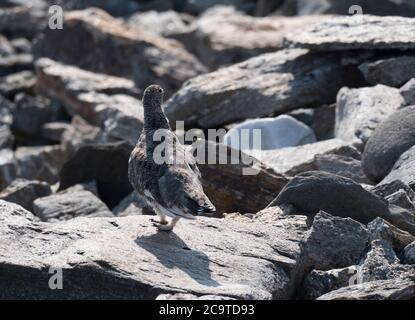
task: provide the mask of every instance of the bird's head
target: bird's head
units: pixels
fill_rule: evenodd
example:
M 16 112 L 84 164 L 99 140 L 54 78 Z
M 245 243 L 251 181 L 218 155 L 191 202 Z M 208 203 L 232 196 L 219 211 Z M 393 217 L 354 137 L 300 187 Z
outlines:
M 164 90 L 158 85 L 151 85 L 145 89 L 143 97 L 143 103 L 145 107 L 151 107 L 153 108 L 161 106 L 161 105 L 163 101 Z

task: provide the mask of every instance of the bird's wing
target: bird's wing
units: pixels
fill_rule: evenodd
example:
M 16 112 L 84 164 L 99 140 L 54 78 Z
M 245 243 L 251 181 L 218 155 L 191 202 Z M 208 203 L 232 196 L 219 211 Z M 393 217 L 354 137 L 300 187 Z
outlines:
M 204 193 L 197 174 L 186 165 L 173 165 L 160 177 L 158 183 L 161 197 L 168 208 L 172 210 L 177 215 L 198 215 L 204 213 L 208 214 L 214 212 L 215 208 Z

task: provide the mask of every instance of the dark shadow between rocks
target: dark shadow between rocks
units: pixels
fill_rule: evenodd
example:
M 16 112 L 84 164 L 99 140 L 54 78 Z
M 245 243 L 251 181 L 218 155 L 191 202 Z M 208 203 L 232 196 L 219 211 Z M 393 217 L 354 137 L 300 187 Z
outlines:
M 173 232 L 161 232 L 161 231 L 149 236 L 138 237 L 135 241 L 137 245 L 144 249 L 156 257 L 164 267 L 170 269 L 177 268 L 183 271 L 200 284 L 211 287 L 216 287 L 221 285 L 211 277 L 211 271 L 209 268 L 209 259 L 205 253 L 189 248 L 183 240 Z

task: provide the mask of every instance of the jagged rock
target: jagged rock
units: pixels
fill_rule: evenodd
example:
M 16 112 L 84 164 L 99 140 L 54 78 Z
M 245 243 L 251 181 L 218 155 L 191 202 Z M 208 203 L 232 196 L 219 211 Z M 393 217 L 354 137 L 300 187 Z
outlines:
M 92 180 L 96 180 L 101 199 L 111 208 L 118 204 L 122 199 L 132 192 L 132 188 L 128 180 L 127 174 L 128 168 L 128 160 L 133 147 L 126 142 L 113 143 L 90 145 L 86 145 L 79 148 L 72 157 L 63 166 L 60 172 L 60 184 L 59 191 L 74 185 Z
M 217 68 L 224 65 L 230 65 L 267 52 L 273 52 L 281 49 L 283 36 L 288 33 L 300 27 L 319 21 L 324 18 L 315 16 L 290 18 L 278 17 L 253 17 L 237 11 L 232 7 L 221 6 L 215 7 L 207 11 L 192 24 L 192 30 L 186 38 L 190 44 L 187 45 L 201 60 L 206 65 L 213 69 Z
M 335 103 L 330 105 L 325 105 L 315 109 L 313 117 L 313 122 L 311 126 L 315 134 L 318 141 L 327 140 L 334 138 L 335 116 L 336 111 L 336 107 Z
M 357 15 L 346 17 L 333 17 L 320 23 L 286 35 L 284 42 L 286 46 L 293 46 L 299 48 L 305 48 L 322 51 L 351 50 L 410 50 L 415 49 L 415 43 L 411 41 L 410 34 L 415 31 L 415 20 L 411 18 L 395 17 L 381 17 L 366 15 Z
M 282 148 L 307 144 L 316 142 L 316 138 L 311 128 L 288 115 L 282 115 L 275 118 L 267 118 L 248 120 L 241 123 L 229 130 L 223 138 L 223 143 L 233 148 L 243 150 L 249 149 L 266 150 L 273 150 Z M 260 140 L 257 140 L 256 136 L 259 136 Z
M 371 62 L 366 62 L 359 66 L 359 68 L 365 76 L 366 81 L 372 85 L 381 84 L 392 87 L 399 87 L 403 85 L 413 77 L 415 73 L 415 58 L 412 56 L 398 56 L 396 57 L 388 58 Z
M 395 250 L 399 252 L 406 246 L 415 240 L 415 236 L 405 231 L 401 230 L 388 222 L 381 218 L 377 218 L 368 224 L 368 229 L 370 233 L 371 240 L 375 240 L 382 239 L 390 242 Z
M 159 233 L 147 216 L 133 216 L 121 218 L 79 218 L 53 224 L 31 221 L 31 214 L 17 205 L 0 201 L 0 233 L 2 241 L 0 247 L 0 272 L 8 277 L 0 277 L 0 298 L 26 298 L 30 297 L 64 299 L 154 299 L 161 294 L 190 293 L 197 296 L 216 295 L 240 299 L 287 299 L 293 297 L 296 284 L 303 275 L 301 251 L 299 243 L 306 229 L 306 217 L 274 217 L 272 224 L 255 221 L 248 222 L 200 217 L 196 221 L 184 220 L 177 225 L 174 233 Z M 46 284 L 50 278 L 49 267 L 63 269 L 63 290 L 50 290 Z
M 18 176 L 30 180 L 38 180 L 47 182 L 50 184 L 55 184 L 58 180 L 58 174 L 61 167 L 64 162 L 65 158 L 63 151 L 59 145 L 54 146 L 20 147 L 16 149 L 15 156 Z
M 392 88 L 382 85 L 378 85 L 373 87 L 354 89 L 344 88 L 339 91 L 337 98 L 336 118 L 335 131 L 335 137 L 343 140 L 352 142 L 357 145 L 364 145 L 370 137 L 377 126 L 385 120 L 397 110 L 404 105 L 405 102 L 398 89 Z
M 138 87 L 144 89 L 148 84 L 157 83 L 163 86 L 168 93 L 177 90 L 184 81 L 199 74 L 204 73 L 205 69 L 196 58 L 186 51 L 179 42 L 162 38 L 145 32 L 136 32 L 98 8 L 90 8 L 82 11 L 65 12 L 64 19 L 65 27 L 61 30 L 45 29 L 43 34 L 38 39 L 34 46 L 34 52 L 37 57 L 47 57 L 67 64 L 71 64 L 90 71 L 124 77 L 134 80 Z M 79 52 L 84 52 L 80 56 Z
M 326 172 L 338 175 L 344 177 L 349 178 L 358 183 L 372 184 L 363 172 L 361 165 L 361 161 L 353 158 L 334 154 L 330 154 L 322 155 L 316 155 L 314 159 L 313 166 L 313 170 Z
M 399 180 L 411 187 L 413 190 L 415 187 L 415 147 L 411 147 L 410 149 L 401 154 L 397 161 L 395 163 L 388 175 L 379 183 L 381 184 L 390 183 L 396 180 Z
M 312 171 L 298 174 L 287 184 L 270 206 L 289 204 L 293 205 L 300 211 L 305 213 L 314 214 L 322 210 L 336 216 L 345 218 L 349 217 L 355 220 L 366 224 L 377 217 L 383 217 L 386 221 L 390 216 L 387 201 L 364 189 L 358 184 L 350 179 L 329 173 L 317 171 Z
M 193 151 L 196 156 L 198 167 L 202 175 L 202 182 L 203 188 L 206 194 L 215 206 L 218 213 L 236 212 L 247 213 L 254 213 L 266 207 L 267 205 L 284 186 L 289 179 L 269 168 L 255 158 L 244 153 L 221 144 L 216 144 L 212 142 L 199 141 L 193 145 Z
M 289 49 L 268 54 L 264 54 L 241 63 L 204 75 L 193 78 L 185 83 L 182 87 L 166 104 L 165 112 L 172 124 L 177 120 L 184 120 L 186 124 L 191 125 L 196 124 L 202 127 L 214 127 L 247 119 L 268 115 L 276 112 L 280 113 L 303 107 L 316 107 L 333 102 L 339 89 L 344 86 L 354 86 L 359 84 L 361 75 L 355 72 L 354 66 L 342 64 L 340 55 L 332 53 L 322 54 L 314 54 L 302 49 Z M 312 73 L 314 81 L 309 81 Z M 325 88 L 324 93 L 319 88 Z
M 33 204 L 33 213 L 43 221 L 53 222 L 72 219 L 78 217 L 111 217 L 112 215 L 107 206 L 97 197 L 92 193 L 88 191 L 75 191 L 71 192 L 60 192 L 44 197 L 36 199 Z
M 25 1 L 21 1 L 15 5 L 0 8 L 0 33 L 16 36 L 23 36 L 31 38 L 45 26 L 48 20 L 46 13 L 46 2 L 33 0 L 26 4 Z M 25 4 L 23 5 L 16 5 L 18 4 Z
M 358 274 L 360 281 L 367 282 L 379 280 L 388 280 L 396 278 L 404 278 L 408 275 L 412 274 L 415 275 L 415 269 L 409 266 L 401 265 L 390 243 L 384 240 L 376 240 L 371 242 L 371 247 L 359 267 Z
M 65 122 L 48 122 L 43 125 L 41 129 L 41 136 L 50 141 L 57 142 L 61 142 L 62 138 L 63 135 L 66 130 L 69 130 L 70 124 L 69 124 Z M 72 136 L 71 139 L 73 138 Z
M 408 105 L 415 105 L 415 78 L 413 78 L 404 85 L 400 90 L 401 95 L 404 97 L 407 106 Z
M 364 14 L 368 14 L 382 16 L 392 16 L 390 15 L 407 16 L 411 17 L 415 15 L 415 7 L 411 0 L 404 0 L 400 1 L 390 0 L 379 0 L 375 1 L 369 0 L 296 0 L 294 1 L 297 6 L 297 14 L 301 15 L 318 14 L 333 14 L 348 15 L 357 13 L 352 6 L 360 6 Z
M 84 183 L 77 184 L 65 189 L 60 191 L 59 193 L 62 194 L 67 193 L 71 193 L 83 191 L 88 191 L 95 195 L 95 196 L 99 197 L 98 188 L 97 184 L 95 180 L 91 180 Z
M 160 12 L 153 10 L 145 12 L 138 12 L 130 16 L 127 21 L 128 26 L 132 28 L 137 30 L 137 32 L 144 31 L 149 33 L 153 33 L 160 36 L 165 37 L 169 37 L 173 38 L 177 35 L 188 32 L 189 31 L 189 27 L 177 12 L 171 10 L 163 12 Z
M 122 217 L 124 216 L 135 215 L 139 215 L 144 214 L 144 210 L 143 210 L 146 206 L 146 201 L 135 192 L 132 192 L 132 193 L 123 199 L 117 206 L 113 208 L 112 213 L 116 216 Z
M 14 137 L 8 125 L 0 125 L 0 149 L 8 148 L 12 148 L 13 147 Z
M 406 184 L 399 180 L 396 180 L 389 183 L 381 184 L 380 184 L 371 189 L 370 191 L 382 197 L 386 198 L 400 191 L 404 191 L 411 202 L 415 201 L 415 192 Z
M 332 154 L 350 157 L 357 159 L 360 159 L 360 153 L 354 148 L 344 141 L 337 139 L 330 139 L 332 140 L 323 141 L 302 146 L 282 148 L 277 150 L 263 151 L 259 153 L 256 152 L 256 157 L 267 166 L 275 170 L 276 172 L 286 174 L 292 176 L 305 171 L 315 170 L 315 155 L 323 155 Z
M 318 300 L 411 300 L 415 299 L 415 284 L 414 279 L 398 279 L 373 281 L 346 287 L 330 292 L 318 298 Z
M 83 93 L 93 92 L 111 95 L 120 94 L 130 95 L 134 97 L 139 97 L 141 93 L 135 86 L 133 81 L 123 78 L 106 75 L 107 74 L 96 73 L 80 69 L 74 66 L 66 65 L 56 61 L 46 58 L 40 58 L 35 62 L 36 69 L 36 73 L 38 80 L 38 89 L 43 93 L 57 99 L 61 100 L 65 105 L 71 115 L 79 114 L 86 118 L 91 111 L 85 110 L 84 106 L 77 105 L 75 100 L 79 99 L 78 96 Z
M 407 194 L 404 190 L 400 190 L 384 198 L 389 202 L 389 203 L 403 208 L 415 213 L 415 206 L 414 202 L 410 200 Z
M 1 190 L 11 183 L 16 177 L 17 175 L 17 170 L 15 162 L 14 155 L 13 151 L 10 149 L 0 149 L 0 190 Z
M 7 99 L 1 95 L 0 96 L 0 124 L 3 125 L 11 126 L 13 119 L 12 111 L 14 108 L 14 104 Z
M 108 142 L 108 138 L 106 134 L 99 128 L 91 125 L 80 117 L 78 116 L 74 116 L 71 121 L 70 125 L 64 132 L 61 140 L 62 146 L 65 152 L 68 156 L 68 158 L 77 150 L 82 146 L 89 144 L 95 144 Z
M 15 106 L 13 110 L 13 129 L 27 134 L 40 135 L 42 128 L 44 124 L 58 119 L 59 115 L 59 109 L 48 100 L 42 97 L 38 96 L 33 97 L 23 93 L 18 93 L 15 98 Z
M 0 194 L 0 199 L 10 202 L 18 204 L 24 208 L 29 211 L 33 211 L 33 201 L 41 197 L 49 196 L 52 192 L 50 186 L 46 183 L 41 181 L 31 180 L 22 179 L 18 178 L 8 185 Z
M 410 244 L 407 245 L 404 249 L 403 253 L 403 257 L 404 263 L 415 265 L 415 241 Z
M 349 266 L 358 263 L 365 249 L 369 239 L 369 234 L 366 228 L 361 224 L 349 218 L 343 218 L 335 217 L 325 212 L 321 211 L 315 216 L 311 229 L 308 231 L 303 243 L 304 250 L 306 258 L 306 266 L 321 270 L 329 270 L 335 268 L 340 268 Z
M 304 281 L 302 288 L 304 291 L 304 298 L 313 300 L 329 292 L 348 286 L 357 270 L 356 266 L 346 267 L 347 268 L 334 269 L 326 271 L 316 270 L 312 270 Z
M 8 98 L 12 99 L 17 93 L 21 92 L 32 93 L 36 83 L 36 79 L 35 74 L 31 71 L 23 71 L 15 73 L 1 77 L 0 78 L 0 94 Z
M 4 76 L 15 73 L 25 70 L 29 70 L 33 69 L 33 56 L 30 54 L 11 54 L 2 57 L 0 54 L 0 76 Z
M 401 155 L 403 153 L 415 144 L 415 128 L 413 124 L 415 120 L 415 106 L 410 106 L 397 111 L 376 128 L 371 137 L 366 144 L 363 155 L 362 164 L 364 172 L 372 181 L 377 182 L 381 181 L 391 170 L 395 163 Z
M 139 94 L 132 81 L 126 79 L 109 76 L 101 74 L 96 74 L 70 66 L 66 66 L 48 59 L 40 59 L 36 64 L 36 68 L 38 76 L 38 87 L 48 95 L 63 102 L 66 108 L 71 115 L 79 115 L 95 126 L 101 127 L 108 135 L 120 140 L 128 140 L 133 146 L 137 141 L 143 125 L 143 110 L 141 102 L 135 98 Z

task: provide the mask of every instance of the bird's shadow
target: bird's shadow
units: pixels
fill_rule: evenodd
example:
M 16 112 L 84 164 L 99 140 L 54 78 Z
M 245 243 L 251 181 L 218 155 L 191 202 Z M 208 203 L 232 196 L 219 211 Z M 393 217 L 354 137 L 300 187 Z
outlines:
M 183 240 L 179 236 L 172 232 L 164 232 L 160 231 L 148 236 L 137 237 L 135 241 L 136 244 L 156 257 L 164 267 L 171 269 L 177 268 L 183 271 L 200 284 L 211 287 L 217 287 L 221 285 L 211 277 L 211 271 L 209 268 L 209 259 L 207 255 L 200 251 L 189 248 Z

